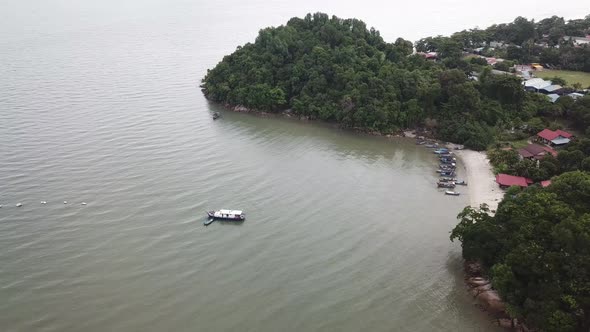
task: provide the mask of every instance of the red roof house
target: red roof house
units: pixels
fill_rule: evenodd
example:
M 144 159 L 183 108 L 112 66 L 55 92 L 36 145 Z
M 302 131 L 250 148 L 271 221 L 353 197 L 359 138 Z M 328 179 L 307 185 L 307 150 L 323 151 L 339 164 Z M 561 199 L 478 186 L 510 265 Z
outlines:
M 551 180 L 544 180 L 546 181 L 541 181 L 541 186 L 544 188 L 549 186 L 550 184 L 551 186 Z
M 554 157 L 557 157 L 558 154 L 557 151 L 548 146 L 542 146 L 542 148 Z
M 557 156 L 557 152 L 553 149 L 551 147 L 538 145 L 539 144 L 530 144 L 525 147 L 518 150 L 519 155 L 524 159 L 536 159 L 540 160 L 549 154 L 553 155 L 554 157 Z
M 561 136 L 565 138 L 571 138 L 573 135 L 567 132 L 563 131 L 559 129 L 555 131 L 559 136 Z
M 545 129 L 537 134 L 540 141 L 546 144 L 561 145 L 569 143 L 573 135 L 567 132 L 560 130 L 553 131 L 549 129 Z
M 428 60 L 436 60 L 438 57 L 438 53 L 436 52 L 426 52 L 428 53 L 420 52 L 415 53 L 419 55 L 420 55 L 427 59 Z
M 498 174 L 496 177 L 496 182 L 502 187 L 518 186 L 523 187 L 528 187 L 528 185 L 533 183 L 533 181 L 524 177 L 514 176 L 506 174 Z
M 556 138 L 557 138 L 558 134 L 555 132 L 549 129 L 545 129 L 543 130 L 537 134 L 537 136 L 545 140 L 550 141 Z

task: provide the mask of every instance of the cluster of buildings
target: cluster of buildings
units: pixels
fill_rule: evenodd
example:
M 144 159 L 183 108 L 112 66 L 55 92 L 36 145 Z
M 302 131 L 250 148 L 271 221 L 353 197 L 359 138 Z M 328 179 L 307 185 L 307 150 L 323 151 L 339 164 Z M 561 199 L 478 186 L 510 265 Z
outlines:
M 565 36 L 564 35 L 563 40 L 573 42 L 574 46 L 581 46 L 585 45 L 590 44 L 590 35 L 588 35 L 584 37 L 569 36 Z
M 544 129 L 536 135 L 536 141 L 541 144 L 532 143 L 525 147 L 520 149 L 517 151 L 521 160 L 524 159 L 539 161 L 549 155 L 557 158 L 558 152 L 552 147 L 567 145 L 573 138 L 572 134 L 562 130 L 556 130 Z M 496 181 L 501 188 L 507 188 L 511 186 L 527 187 L 535 182 L 531 181 L 533 180 L 523 177 L 504 174 L 498 174 L 496 177 Z M 540 181 L 540 186 L 545 187 L 551 184 L 550 180 Z
M 552 84 L 551 81 L 540 78 L 531 78 L 524 81 L 523 83 L 525 90 L 531 92 L 535 92 L 544 94 L 554 103 L 562 96 L 566 95 L 575 99 L 585 96 L 582 94 L 577 92 L 569 93 L 567 89 L 566 89 L 560 85 Z

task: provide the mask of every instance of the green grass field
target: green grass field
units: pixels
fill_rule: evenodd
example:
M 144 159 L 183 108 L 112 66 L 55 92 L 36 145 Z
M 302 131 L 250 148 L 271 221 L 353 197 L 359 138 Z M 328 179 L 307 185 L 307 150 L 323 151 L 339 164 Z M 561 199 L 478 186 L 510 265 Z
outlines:
M 573 71 L 559 70 L 552 70 L 546 69 L 542 71 L 537 71 L 533 72 L 534 75 L 541 78 L 548 79 L 552 78 L 557 76 L 563 78 L 567 82 L 568 86 L 573 86 L 571 85 L 577 82 L 581 84 L 584 89 L 590 87 L 590 73 L 586 72 Z

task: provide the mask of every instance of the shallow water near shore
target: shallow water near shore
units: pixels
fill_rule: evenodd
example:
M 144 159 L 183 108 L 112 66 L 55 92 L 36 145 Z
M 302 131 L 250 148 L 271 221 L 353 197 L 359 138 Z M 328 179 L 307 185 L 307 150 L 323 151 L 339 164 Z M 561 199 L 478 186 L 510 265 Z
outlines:
M 197 85 L 207 70 L 238 45 L 253 40 L 258 29 L 313 10 L 313 3 L 208 3 L 185 1 L 76 2 L 67 4 L 54 0 L 40 4 L 24 1 L 10 7 L 10 17 L 0 23 L 0 178 L 0 331 L 496 331 L 489 317 L 476 308 L 464 285 L 459 245 L 448 240 L 458 212 L 469 203 L 469 196 L 449 197 L 436 187 L 435 158 L 431 151 L 407 139 L 389 139 L 356 134 L 317 123 L 229 112 L 205 101 Z M 205 210 L 221 208 L 244 209 L 248 219 L 241 224 L 216 222 L 205 228 Z M 361 16 L 388 36 L 396 37 L 404 33 Z M 214 121 L 211 114 L 219 110 L 223 117 Z M 351 7 L 333 13 L 348 16 Z

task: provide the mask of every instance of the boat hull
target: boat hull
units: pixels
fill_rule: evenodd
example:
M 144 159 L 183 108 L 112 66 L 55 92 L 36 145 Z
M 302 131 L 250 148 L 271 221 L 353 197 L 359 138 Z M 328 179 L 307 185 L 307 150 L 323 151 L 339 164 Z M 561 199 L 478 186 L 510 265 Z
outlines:
M 207 214 L 210 219 L 218 220 L 231 221 L 243 221 L 245 220 L 245 216 L 244 215 L 228 216 L 220 216 L 215 214 L 215 211 L 208 211 Z

